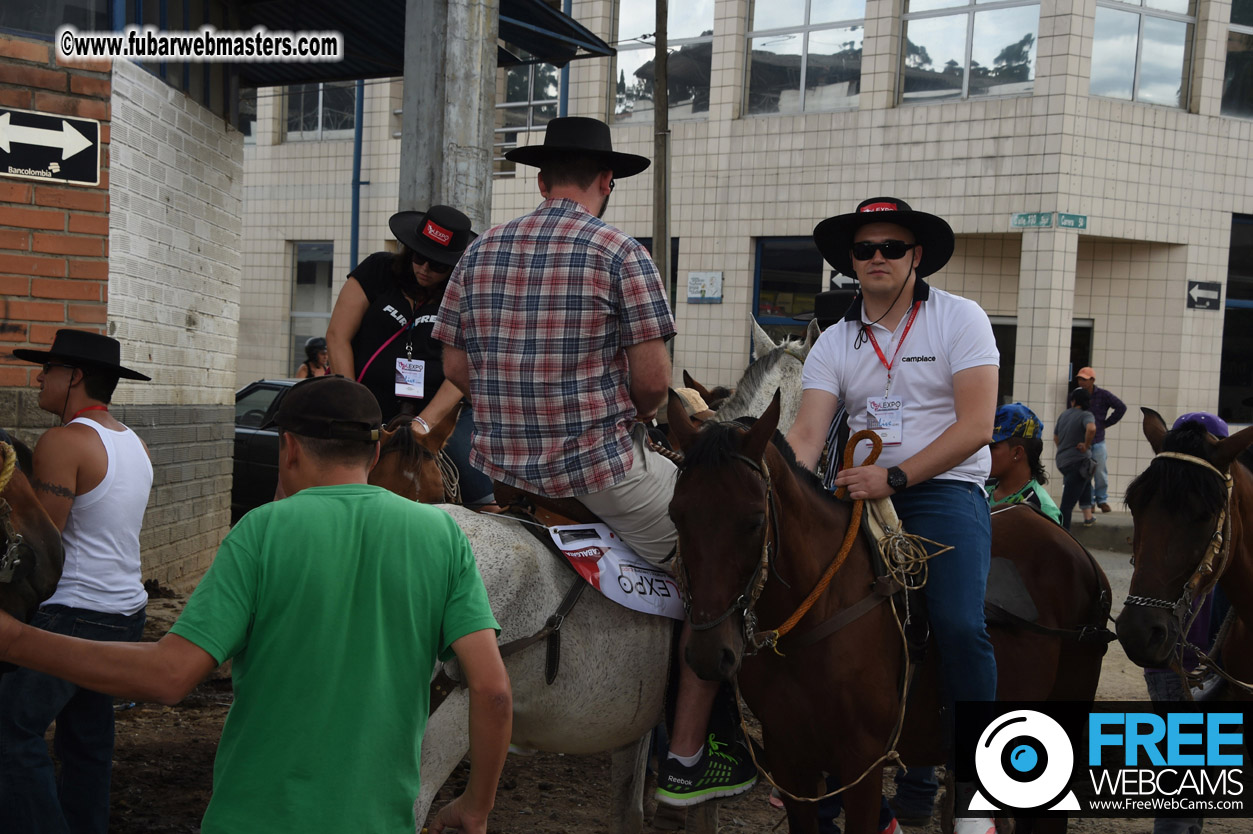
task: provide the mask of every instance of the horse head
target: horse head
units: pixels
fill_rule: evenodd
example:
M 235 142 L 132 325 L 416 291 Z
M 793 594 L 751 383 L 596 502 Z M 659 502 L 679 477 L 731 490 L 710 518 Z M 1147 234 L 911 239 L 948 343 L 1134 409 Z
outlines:
M 721 402 L 718 411 L 718 420 L 734 420 L 747 416 L 756 417 L 763 414 L 776 390 L 781 394 L 778 429 L 785 433 L 790 429 L 799 410 L 802 393 L 802 379 L 804 362 L 820 331 L 812 322 L 804 340 L 786 339 L 776 344 L 757 322 L 753 319 L 753 344 L 756 360 L 751 364 L 735 387 L 733 394 Z
M 697 392 L 705 402 L 709 409 L 716 411 L 720 406 L 722 402 L 733 394 L 735 390 L 722 386 L 715 386 L 711 388 L 707 388 L 693 378 L 685 369 L 682 373 L 684 386 Z
M 460 410 L 459 405 L 439 422 L 425 430 L 418 421 L 401 417 L 393 419 L 381 433 L 380 456 L 368 479 L 370 484 L 381 486 L 402 496 L 421 503 L 440 503 L 446 500 L 446 487 L 439 459 L 439 455 L 455 427 Z
M 1221 440 L 1209 434 L 1199 422 L 1188 422 L 1171 431 L 1157 412 L 1143 407 L 1143 432 L 1156 456 L 1151 463 L 1128 487 L 1126 501 L 1133 515 L 1133 573 L 1129 595 L 1116 624 L 1118 637 L 1131 661 L 1143 666 L 1166 666 L 1178 661 L 1190 605 L 1204 597 L 1227 569 L 1231 553 L 1232 491 L 1253 493 L 1247 471 L 1231 464 L 1253 441 L 1253 427 Z
M 25 622 L 55 590 L 63 569 L 64 553 L 59 532 L 36 497 L 24 473 L 16 465 L 18 453 L 9 444 L 0 444 L 0 609 Z
M 680 574 L 688 593 L 691 634 L 685 654 L 688 664 L 702 679 L 727 680 L 737 673 L 752 626 L 752 608 L 768 570 L 764 557 L 772 528 L 771 494 L 765 460 L 779 457 L 771 442 L 779 419 L 779 397 L 777 392 L 769 408 L 751 428 L 729 423 L 708 423 L 699 430 L 688 423 L 679 405 L 670 405 L 670 427 L 684 455 L 669 512 L 678 532 Z

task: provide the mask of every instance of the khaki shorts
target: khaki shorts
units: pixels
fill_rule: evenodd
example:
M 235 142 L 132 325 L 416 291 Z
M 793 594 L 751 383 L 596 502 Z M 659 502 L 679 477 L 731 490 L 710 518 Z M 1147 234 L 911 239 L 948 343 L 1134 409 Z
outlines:
M 632 429 L 634 463 L 625 478 L 610 488 L 578 497 L 581 503 L 598 516 L 640 556 L 651 564 L 660 565 L 672 556 L 678 535 L 668 513 L 677 476 L 675 463 L 646 447 L 647 431 L 643 423 L 635 423 Z

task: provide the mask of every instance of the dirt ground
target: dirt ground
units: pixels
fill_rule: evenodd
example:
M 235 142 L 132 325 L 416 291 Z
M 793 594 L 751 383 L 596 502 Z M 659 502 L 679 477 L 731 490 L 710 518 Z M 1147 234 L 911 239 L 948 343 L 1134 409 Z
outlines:
M 207 681 L 177 707 L 119 704 L 110 831 L 114 834 L 179 834 L 196 831 L 210 794 L 213 758 L 221 728 L 232 698 L 229 679 L 223 676 Z M 529 757 L 510 755 L 489 827 L 492 834 L 599 834 L 607 831 L 608 756 L 566 756 L 542 753 Z M 787 829 L 782 812 L 769 806 L 767 788 L 762 783 L 746 794 L 720 804 L 720 832 L 768 832 Z M 1114 644 L 1106 658 L 1100 693 L 1102 700 L 1141 699 L 1146 696 L 1141 674 Z M 1151 834 L 1151 820 L 1073 820 L 1070 830 L 1082 834 Z M 177 617 L 182 598 L 153 598 L 149 604 L 148 638 L 157 639 Z M 1253 834 L 1253 820 L 1207 820 L 1206 834 Z M 440 802 L 450 799 L 465 776 L 459 769 L 441 792 Z M 926 827 L 903 829 L 910 834 L 939 834 L 938 816 Z M 651 819 L 654 803 L 647 799 L 646 818 Z M 645 824 L 646 834 L 664 830 Z

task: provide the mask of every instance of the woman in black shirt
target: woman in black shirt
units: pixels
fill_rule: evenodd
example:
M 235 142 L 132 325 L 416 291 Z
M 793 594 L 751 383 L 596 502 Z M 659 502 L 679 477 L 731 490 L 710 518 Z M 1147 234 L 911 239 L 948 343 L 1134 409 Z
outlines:
M 402 245 L 400 253 L 378 252 L 366 258 L 350 274 L 337 299 L 327 331 L 332 366 L 342 373 L 348 373 L 370 389 L 379 403 L 385 423 L 401 413 L 414 415 L 420 426 L 433 426 L 461 401 L 462 393 L 443 376 L 441 343 L 431 337 L 449 275 L 465 249 L 474 238 L 469 218 L 452 207 L 435 205 L 426 212 L 406 211 L 392 215 L 388 226 Z M 460 474 L 462 501 L 469 507 L 493 503 L 491 480 L 468 464 L 468 455 L 474 417 L 467 403 L 446 448 Z

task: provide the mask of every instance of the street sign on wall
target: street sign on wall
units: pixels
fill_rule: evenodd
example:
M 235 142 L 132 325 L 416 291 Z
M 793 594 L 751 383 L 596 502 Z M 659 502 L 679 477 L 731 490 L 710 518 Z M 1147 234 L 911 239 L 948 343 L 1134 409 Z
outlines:
M 1059 228 L 1082 230 L 1086 230 L 1088 226 L 1088 217 L 1084 215 L 1063 213 L 1059 212 L 1057 216 L 1057 224 Z
M 1189 280 L 1187 291 L 1187 308 L 1192 309 L 1215 310 L 1220 309 L 1221 285 L 1217 282 L 1206 282 Z
M 1052 227 L 1053 212 L 1028 212 L 1026 213 L 1016 213 L 1011 216 L 1011 227 L 1016 228 L 1047 228 Z
M 100 121 L 0 107 L 0 176 L 63 183 L 96 186 L 100 181 Z

